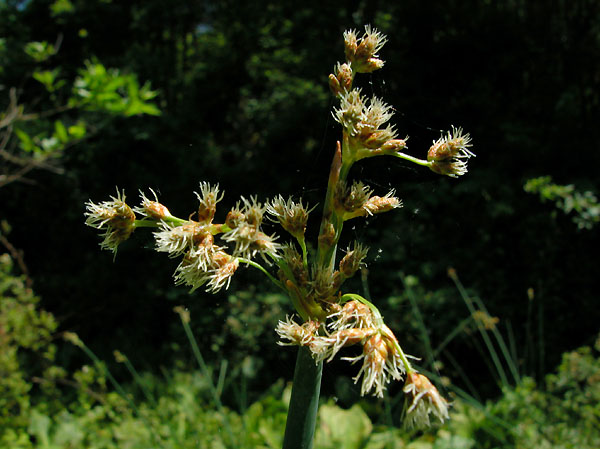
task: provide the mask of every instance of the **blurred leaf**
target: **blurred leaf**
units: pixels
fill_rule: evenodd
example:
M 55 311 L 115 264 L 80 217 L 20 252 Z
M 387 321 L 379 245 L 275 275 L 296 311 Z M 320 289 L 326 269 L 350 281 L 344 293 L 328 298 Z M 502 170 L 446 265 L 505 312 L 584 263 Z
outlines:
M 35 60 L 37 62 L 41 62 L 45 61 L 49 58 L 55 54 L 55 50 L 54 46 L 46 41 L 33 41 L 26 44 L 24 49 L 25 53 Z
M 325 404 L 320 406 L 319 413 L 318 428 L 316 434 L 315 440 L 318 447 L 335 449 L 339 448 L 356 449 L 362 448 L 368 439 L 373 429 L 370 419 L 358 404 L 356 404 L 347 410 L 342 409 L 332 404 Z
M 50 9 L 52 16 L 58 16 L 56 15 L 71 13 L 75 11 L 75 7 L 70 0 L 56 0 L 50 5 Z
M 50 92 L 52 92 L 63 86 L 65 84 L 64 80 L 57 82 L 56 79 L 60 73 L 60 68 L 56 68 L 52 70 L 36 71 L 33 74 L 33 78 L 45 86 L 46 89 Z
M 59 120 L 55 121 L 55 135 L 61 143 L 67 143 L 69 140 L 69 136 L 68 132 L 63 123 Z

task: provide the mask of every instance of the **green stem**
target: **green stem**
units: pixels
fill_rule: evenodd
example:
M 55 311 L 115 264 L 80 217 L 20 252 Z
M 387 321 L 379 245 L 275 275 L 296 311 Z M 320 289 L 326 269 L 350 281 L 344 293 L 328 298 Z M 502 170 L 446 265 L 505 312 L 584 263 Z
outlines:
M 146 398 L 152 405 L 156 407 L 157 405 L 156 399 L 154 397 L 147 388 L 146 384 L 141 377 L 131 362 L 128 357 L 123 354 L 121 354 L 123 357 L 123 362 L 130 373 L 134 379 L 134 380 L 140 387 L 143 393 Z
M 283 445 L 283 449 L 312 449 L 318 408 L 323 362 L 315 363 L 308 348 L 303 346 L 299 348 L 295 370 L 292 391 L 287 419 Z
M 304 237 L 305 236 L 300 237 L 302 238 L 298 237 L 297 240 L 302 250 L 303 265 L 305 270 L 308 270 L 307 253 L 306 243 Z
M 276 279 L 261 265 L 249 259 L 238 257 L 239 262 L 244 263 L 248 265 L 258 269 L 264 274 L 278 287 L 287 292 L 287 291 L 284 287 L 281 282 Z
M 202 356 L 197 343 L 195 337 L 189 324 L 189 314 L 182 307 L 176 307 L 174 310 L 179 314 L 187 337 L 197 362 L 204 376 L 206 377 L 208 386 L 214 402 L 221 415 L 223 422 L 229 441 L 228 447 L 233 447 L 235 440 L 232 429 L 230 425 L 227 413 L 220 399 L 219 393 L 212 380 L 212 375 Z
M 419 159 L 401 152 L 396 152 L 394 153 L 390 153 L 390 155 L 415 163 L 415 164 L 428 167 L 432 164 L 426 160 Z
M 494 364 L 497 372 L 501 380 L 502 386 L 510 386 L 504 369 L 494 346 L 485 328 L 479 321 L 475 320 L 479 332 L 482 337 Z M 474 316 L 476 309 L 474 304 L 455 272 L 451 271 L 449 275 L 457 288 L 471 315 Z

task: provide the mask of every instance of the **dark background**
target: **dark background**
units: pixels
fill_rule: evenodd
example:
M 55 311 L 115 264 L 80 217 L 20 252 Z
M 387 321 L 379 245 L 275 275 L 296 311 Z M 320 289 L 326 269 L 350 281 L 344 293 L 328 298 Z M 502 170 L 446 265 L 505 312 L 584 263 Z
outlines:
M 499 330 L 512 338 L 522 373 L 539 377 L 556 366 L 562 352 L 593 341 L 598 331 L 597 229 L 579 230 L 570 217 L 522 189 L 527 178 L 551 174 L 555 182 L 597 192 L 600 61 L 600 4 L 591 0 L 533 2 L 455 1 L 348 2 L 126 1 L 74 1 L 75 12 L 51 16 L 48 1 L 4 2 L 10 13 L 1 17 L 2 33 L 15 43 L 63 37 L 62 47 L 52 62 L 72 78 L 85 59 L 95 56 L 106 65 L 135 73 L 158 90 L 162 116 L 120 119 L 64 155 L 65 175 L 37 171 L 33 184 L 13 184 L 0 190 L 0 215 L 12 225 L 11 242 L 22 250 L 43 307 L 55 314 L 63 330 L 74 330 L 100 357 L 109 360 L 114 349 L 124 351 L 141 370 L 192 362 L 174 305 L 190 308 L 193 326 L 209 361 L 227 359 L 256 392 L 281 377 L 291 379 L 295 351 L 277 346 L 273 325 L 293 309 L 256 271 L 240 270 L 228 291 L 212 295 L 173 286 L 171 275 L 178 262 L 152 251 L 151 234 L 140 232 L 120 247 L 117 257 L 98 248 L 98 235 L 84 224 L 84 202 L 106 200 L 119 186 L 135 205 L 138 189 L 153 188 L 174 214 L 185 218 L 196 209 L 195 191 L 200 181 L 219 182 L 226 195 L 216 215 L 221 220 L 242 194 L 265 200 L 277 194 L 301 196 L 312 205 L 322 202 L 331 155 L 341 130 L 329 113 L 334 104 L 326 78 L 343 55 L 342 31 L 371 23 L 390 38 L 380 55 L 386 62 L 384 69 L 356 80 L 366 94 L 381 96 L 396 109 L 394 120 L 401 136 L 409 135 L 409 153 L 423 158 L 432 141 L 452 125 L 463 127 L 473 138 L 475 157 L 469 163 L 469 174 L 452 180 L 400 161 L 376 158 L 356 167 L 350 176 L 366 181 L 381 195 L 393 187 L 404 201 L 403 209 L 348 227 L 347 240 L 358 238 L 370 246 L 368 283 L 371 296 L 410 354 L 424 351 L 402 280 L 408 274 L 420 280 L 415 288 L 433 344 L 439 343 L 468 313 L 446 271 L 452 266 L 471 293 L 482 298 L 491 314 L 500 318 Z M 498 393 L 468 334 L 447 348 L 478 383 L 482 395 Z M 21 68 L 16 64 L 3 67 L 1 101 L 7 101 L 6 88 L 21 83 Z M 348 377 L 346 365 L 337 363 L 326 373 L 325 392 L 334 392 L 338 375 Z M 21 100 L 34 99 L 39 88 L 34 81 L 23 89 Z M 59 355 L 66 365 L 77 363 L 77 354 L 66 347 Z M 314 241 L 318 227 L 318 208 L 308 233 Z M 455 367 L 442 372 L 455 380 Z

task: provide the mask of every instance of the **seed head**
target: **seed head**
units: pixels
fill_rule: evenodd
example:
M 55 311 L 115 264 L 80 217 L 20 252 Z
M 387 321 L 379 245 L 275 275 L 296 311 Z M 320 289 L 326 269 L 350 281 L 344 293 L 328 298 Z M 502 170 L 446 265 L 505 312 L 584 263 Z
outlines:
M 341 94 L 340 99 L 340 108 L 334 108 L 333 115 L 334 119 L 339 122 L 347 133 L 351 136 L 357 135 L 359 131 L 359 123 L 361 123 L 364 106 L 364 99 L 360 93 L 360 89 L 352 89 L 351 91 Z
M 307 346 L 315 337 L 320 323 L 313 321 L 308 321 L 300 325 L 293 321 L 292 317 L 286 316 L 286 321 L 279 321 L 276 330 L 282 341 L 278 342 L 279 345 L 294 345 Z
M 433 143 L 428 152 L 427 160 L 430 162 L 430 169 L 436 173 L 453 177 L 457 177 L 467 173 L 467 162 L 470 157 L 474 157 L 476 155 L 469 150 L 471 139 L 469 134 L 462 135 L 463 129 L 452 127 L 453 130 Z
M 100 244 L 101 248 L 110 250 L 116 253 L 119 244 L 128 239 L 135 228 L 135 221 L 136 217 L 134 212 L 125 202 L 125 194 L 117 190 L 117 195 L 110 200 L 97 204 L 89 200 L 86 204 L 86 225 L 99 229 L 106 230 L 102 235 L 104 239 Z
M 369 73 L 384 66 L 384 61 L 380 59 L 378 53 L 387 41 L 386 37 L 368 24 L 362 37 L 358 40 L 355 29 L 344 32 L 345 48 L 345 52 L 347 60 L 352 63 L 355 71 L 361 73 Z
M 354 59 L 358 45 L 358 38 L 355 29 L 347 30 L 343 33 L 345 48 L 345 54 L 348 61 L 350 61 Z
M 196 244 L 204 241 L 208 236 L 212 237 L 206 226 L 193 220 L 188 223 L 180 226 L 172 226 L 164 222 L 160 224 L 160 231 L 154 232 L 154 236 L 156 243 L 156 250 L 159 252 L 168 252 L 170 257 L 176 257 L 181 255 L 192 248 Z
M 392 154 L 396 152 L 405 150 L 407 147 L 406 142 L 408 138 L 402 139 L 393 139 L 386 142 L 381 146 L 381 150 L 385 153 L 390 153 Z
M 377 328 L 351 328 L 349 329 L 343 329 L 325 337 L 321 337 L 321 346 L 323 347 L 318 353 L 313 356 L 318 360 L 316 361 L 325 360 L 331 362 L 342 347 L 350 346 L 363 342 L 378 332 Z
M 266 205 L 266 209 L 268 213 L 278 220 L 282 227 L 293 236 L 297 238 L 303 238 L 306 228 L 310 210 L 308 210 L 306 206 L 303 205 L 301 200 L 297 203 L 290 198 L 287 201 L 280 195 Z
M 380 127 L 391 119 L 393 115 L 393 108 L 378 97 L 373 96 L 369 102 L 368 106 L 364 107 L 361 116 L 361 120 L 358 125 L 360 136 L 368 136 L 379 130 Z M 395 133 L 392 127 L 386 128 L 392 137 L 389 138 L 395 138 Z
M 228 254 L 221 248 L 212 246 L 203 251 L 199 248 L 189 251 L 184 257 L 180 264 L 177 268 L 174 275 L 176 285 L 184 284 L 192 287 L 191 292 L 207 283 L 206 291 L 211 292 L 216 292 L 223 288 L 228 288 L 232 277 L 237 269 L 239 265 L 238 259 Z
M 276 258 L 280 257 L 279 252 L 281 245 L 275 242 L 277 236 L 265 234 L 260 228 L 266 208 L 253 197 L 249 199 L 242 197 L 242 206 L 239 202 L 229 213 L 225 224 L 231 228 L 231 230 L 222 235 L 223 240 L 236 244 L 233 254 L 237 257 L 242 257 L 247 259 L 251 259 L 259 252 L 266 262 L 270 263 L 266 255 Z
M 377 130 L 367 135 L 361 139 L 364 146 L 370 149 L 377 149 L 381 147 L 385 144 L 387 144 L 389 148 L 391 142 L 396 142 L 396 131 L 394 125 L 388 125 L 386 128 Z
M 390 190 L 384 197 L 374 196 L 369 199 L 363 206 L 364 215 L 372 215 L 381 213 L 389 211 L 398 208 L 402 207 L 402 201 L 393 195 L 395 195 L 395 190 Z
M 436 388 L 425 375 L 414 372 L 407 375 L 405 385 L 403 389 L 410 404 L 406 410 L 405 419 L 405 426 L 418 429 L 426 428 L 430 426 L 430 419 L 429 415 L 433 415 L 438 418 L 441 422 L 448 418 L 448 404 L 445 399 L 441 396 Z
M 209 224 L 212 223 L 216 210 L 216 204 L 223 199 L 224 194 L 219 192 L 219 185 L 217 184 L 213 186 L 206 182 L 200 182 L 200 194 L 194 191 L 200 203 L 198 210 L 198 222 Z
M 329 318 L 334 320 L 328 324 L 328 328 L 334 330 L 340 330 L 354 328 L 369 328 L 377 326 L 370 308 L 364 304 L 353 300 L 345 303 L 341 310 L 330 315 Z
M 144 193 L 140 189 L 141 206 L 132 209 L 137 213 L 150 219 L 157 220 L 162 220 L 169 217 L 172 217 L 167 207 L 162 204 L 158 202 L 157 194 L 151 189 L 149 189 L 152 193 L 155 199 L 154 201 L 148 199 Z
M 290 270 L 293 277 L 292 281 L 297 285 L 301 287 L 306 286 L 308 282 L 308 274 L 306 269 L 305 269 L 302 257 L 294 247 L 292 244 L 282 245 L 282 254 L 281 256 L 284 262 Z M 285 276 L 282 271 L 281 275 L 286 279 Z
M 337 209 L 342 211 L 345 214 L 351 214 L 363 208 L 364 204 L 368 201 L 373 191 L 371 188 L 360 181 L 354 181 L 351 187 L 349 189 L 346 183 L 342 181 L 337 184 L 335 194 L 335 204 Z
M 339 96 L 347 92 L 351 89 L 353 78 L 352 68 L 350 63 L 346 63 L 342 64 L 338 63 L 334 69 L 334 73 L 329 75 L 329 82 L 331 91 L 334 95 Z
M 359 243 L 355 242 L 353 249 L 348 248 L 346 255 L 342 258 L 339 264 L 339 271 L 347 278 L 352 277 L 361 266 L 368 252 L 368 248 L 364 246 Z
M 227 289 L 230 285 L 231 279 L 235 273 L 239 265 L 239 260 L 235 257 L 233 257 L 223 251 L 219 251 L 214 254 L 212 260 L 215 268 L 209 271 L 209 277 L 206 292 L 217 292 L 223 288 Z
M 366 340 L 363 345 L 363 353 L 357 357 L 341 359 L 348 360 L 354 363 L 362 359 L 363 365 L 354 380 L 356 384 L 362 377 L 361 394 L 364 395 L 372 391 L 379 397 L 383 397 L 383 392 L 387 383 L 389 383 L 391 379 L 400 380 L 405 371 L 405 367 L 397 351 L 397 344 L 390 340 L 390 335 L 395 339 L 392 333 L 385 325 L 379 332 L 373 335 Z

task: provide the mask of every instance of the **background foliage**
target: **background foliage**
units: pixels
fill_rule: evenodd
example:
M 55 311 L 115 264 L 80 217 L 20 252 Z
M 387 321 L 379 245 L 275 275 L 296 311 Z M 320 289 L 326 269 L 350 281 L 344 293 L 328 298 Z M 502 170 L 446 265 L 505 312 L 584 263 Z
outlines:
M 121 349 L 141 371 L 160 375 L 161 367 L 191 368 L 194 362 L 174 307 L 182 304 L 191 311 L 192 325 L 205 356 L 216 373 L 228 361 L 224 404 L 241 413 L 280 378 L 291 378 L 294 354 L 275 345 L 274 324 L 292 309 L 256 272 L 239 273 L 228 291 L 212 297 L 172 286 L 173 262 L 151 251 L 151 239 L 141 234 L 121 247 L 117 258 L 98 249 L 97 236 L 83 225 L 84 201 L 105 199 L 117 185 L 134 198 L 139 188 L 152 187 L 179 217 L 193 212 L 198 181 L 218 182 L 226 192 L 223 211 L 241 195 L 257 194 L 262 200 L 279 193 L 301 196 L 314 205 L 322 200 L 331 153 L 340 132 L 331 118 L 327 76 L 342 52 L 342 30 L 371 23 L 390 37 L 382 53 L 387 66 L 363 84 L 363 91 L 381 96 L 395 106 L 398 129 L 410 136 L 409 149 L 421 157 L 442 129 L 460 125 L 472 134 L 477 156 L 464 179 L 444 179 L 395 161 L 366 161 L 359 175 L 382 192 L 395 187 L 406 206 L 399 211 L 355 226 L 348 236 L 370 244 L 369 269 L 355 285 L 367 289 L 411 354 L 428 354 L 427 338 L 433 350 L 455 333 L 438 355 L 440 374 L 485 402 L 509 390 L 491 373 L 469 311 L 446 271 L 453 266 L 470 294 L 481 299 L 507 343 L 516 368 L 545 387 L 539 398 L 531 380 L 490 408 L 491 415 L 505 418 L 512 406 L 541 407 L 548 395 L 568 386 L 569 379 L 544 385 L 545 376 L 561 363 L 562 353 L 593 343 L 598 331 L 598 271 L 595 254 L 598 182 L 592 168 L 599 165 L 595 127 L 600 121 L 600 6 L 593 0 L 542 2 L 508 1 L 301 2 L 172 1 L 167 9 L 161 1 L 73 0 L 2 0 L 0 10 L 0 122 L 13 110 L 32 117 L 14 124 L 5 150 L 24 158 L 33 168 L 0 189 L 0 219 L 7 221 L 1 235 L 19 268 L 5 268 L 4 276 L 25 274 L 37 292 L 3 288 L 2 309 L 6 362 L 15 376 L 7 390 L 22 392 L 18 415 L 26 412 L 42 389 L 31 380 L 53 365 L 55 382 L 89 362 L 75 346 L 63 344 L 48 350 L 48 337 L 72 330 L 110 366 L 119 380 L 129 378 L 123 365 L 113 362 L 112 350 Z M 358 398 L 344 363 L 325 367 L 324 390 L 349 408 Z M 8 325 L 15 295 L 24 298 L 18 307 L 44 309 L 36 318 L 22 316 L 32 327 L 21 340 L 17 325 Z M 362 404 L 375 423 L 385 404 Z M 2 174 L 15 173 L 15 164 L 2 158 Z M 410 295 L 416 300 L 428 334 L 424 334 Z M 527 187 L 549 202 L 523 189 L 529 179 L 550 176 Z M 319 214 L 315 214 L 309 235 L 316 236 Z M 574 214 L 593 225 L 573 224 Z M 38 418 L 35 432 L 43 432 L 43 418 Z M 554 201 L 571 215 L 555 212 Z M 1 128 L 0 140 L 9 135 L 7 126 Z M 36 416 L 49 416 L 43 407 Z

